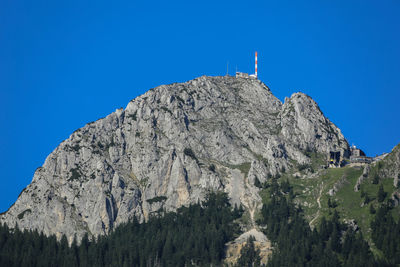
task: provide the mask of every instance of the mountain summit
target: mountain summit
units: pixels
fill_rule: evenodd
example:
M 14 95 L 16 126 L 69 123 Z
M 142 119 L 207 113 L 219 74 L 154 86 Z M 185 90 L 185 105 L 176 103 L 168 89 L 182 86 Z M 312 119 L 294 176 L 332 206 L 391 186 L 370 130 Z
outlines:
M 254 222 L 254 213 L 261 205 L 261 198 L 254 184 L 256 180 L 262 182 L 293 167 L 309 163 L 312 155 L 327 156 L 330 151 L 339 151 L 343 156 L 349 152 L 349 145 L 337 127 L 325 117 L 315 102 L 308 96 L 302 93 L 295 93 L 283 103 L 273 95 L 268 87 L 257 79 L 242 77 L 209 77 L 203 76 L 187 82 L 159 86 L 132 100 L 125 109 L 119 109 L 104 118 L 88 124 L 72 133 L 70 137 L 59 145 L 46 159 L 44 165 L 36 170 L 32 182 L 21 193 L 17 201 L 0 218 L 0 222 L 26 229 L 36 229 L 47 234 L 66 235 L 71 242 L 75 234 L 79 240 L 86 232 L 92 236 L 106 234 L 117 225 L 136 217 L 142 221 L 157 213 L 176 209 L 184 205 L 202 200 L 208 191 L 221 190 L 228 193 L 233 204 L 243 205 L 250 214 L 250 219 Z

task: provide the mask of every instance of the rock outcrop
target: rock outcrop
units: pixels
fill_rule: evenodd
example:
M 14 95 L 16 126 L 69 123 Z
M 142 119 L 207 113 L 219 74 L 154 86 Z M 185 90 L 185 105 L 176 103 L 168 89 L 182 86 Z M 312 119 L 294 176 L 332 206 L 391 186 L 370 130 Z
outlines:
M 237 266 L 237 261 L 240 257 L 242 248 L 246 245 L 248 240 L 251 236 L 254 237 L 254 248 L 259 250 L 260 259 L 261 264 L 267 264 L 268 258 L 272 253 L 272 247 L 271 243 L 263 233 L 254 228 L 246 232 L 241 235 L 233 241 L 227 243 L 226 248 L 226 258 L 224 262 L 227 266 Z
M 381 179 L 393 179 L 393 186 L 396 188 L 400 188 L 400 144 L 396 145 L 389 154 L 384 154 L 380 157 L 376 157 L 376 159 L 371 165 L 371 171 L 367 174 L 372 181 L 374 179 L 374 175 Z
M 398 145 L 394 147 L 392 151 L 380 162 L 377 163 L 378 167 L 378 171 L 381 177 L 388 178 L 393 178 L 393 185 L 398 188 L 400 187 L 400 144 L 398 144 Z M 381 168 L 380 164 L 383 165 Z
M 47 234 L 66 235 L 71 241 L 76 234 L 78 240 L 86 232 L 93 236 L 106 234 L 117 225 L 134 217 L 143 221 L 153 214 L 174 209 L 202 199 L 208 190 L 222 190 L 228 192 L 233 203 L 244 205 L 252 215 L 260 205 L 261 199 L 254 184 L 255 176 L 262 182 L 266 179 L 299 164 L 307 164 L 310 160 L 307 152 L 328 153 L 332 150 L 348 153 L 349 146 L 339 129 L 325 117 L 315 102 L 305 94 L 295 93 L 282 104 L 261 81 L 254 79 L 229 77 L 204 77 L 186 82 L 159 86 L 132 100 L 125 109 L 119 109 L 106 117 L 75 131 L 48 156 L 43 166 L 37 169 L 31 183 L 23 191 L 14 205 L 0 217 L 1 222 L 27 229 L 37 229 Z
M 356 183 L 354 187 L 354 191 L 357 192 L 360 190 L 361 185 L 363 182 L 363 181 L 367 179 L 370 171 L 370 166 L 368 163 L 366 166 L 365 164 L 362 175 L 358 178 Z

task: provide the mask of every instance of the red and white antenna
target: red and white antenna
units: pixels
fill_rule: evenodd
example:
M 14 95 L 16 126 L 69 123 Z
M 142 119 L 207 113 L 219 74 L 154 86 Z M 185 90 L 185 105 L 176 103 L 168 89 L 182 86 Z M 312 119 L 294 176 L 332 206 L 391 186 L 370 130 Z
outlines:
M 257 50 L 255 53 L 255 76 L 257 79 Z

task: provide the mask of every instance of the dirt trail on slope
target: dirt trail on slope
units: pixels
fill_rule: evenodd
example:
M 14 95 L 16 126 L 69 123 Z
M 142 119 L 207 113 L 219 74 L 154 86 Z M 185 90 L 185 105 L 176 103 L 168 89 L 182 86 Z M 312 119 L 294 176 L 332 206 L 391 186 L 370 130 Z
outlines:
M 317 212 L 315 217 L 311 220 L 309 224 L 310 226 L 311 227 L 313 223 L 319 216 L 320 211 L 321 207 L 320 199 L 322 195 L 323 187 L 323 181 L 321 184 L 320 192 L 319 190 L 319 195 L 317 199 L 318 208 L 319 208 Z

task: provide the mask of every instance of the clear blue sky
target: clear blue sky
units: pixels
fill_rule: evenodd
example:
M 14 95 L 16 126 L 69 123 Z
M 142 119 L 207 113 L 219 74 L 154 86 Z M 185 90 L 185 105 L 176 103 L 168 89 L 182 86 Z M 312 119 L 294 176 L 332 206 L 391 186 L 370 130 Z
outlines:
M 274 94 L 282 100 L 296 91 L 305 92 L 315 99 L 324 113 L 340 128 L 347 139 L 363 149 L 371 156 L 389 151 L 400 142 L 399 108 L 400 94 L 400 1 L 396 0 L 277 1 L 93 1 L 73 0 L 45 1 L 1 0 L 0 5 L 0 182 L 0 211 L 4 211 L 16 200 L 19 193 L 31 180 L 35 169 L 42 165 L 47 155 L 75 130 L 126 105 L 133 98 L 158 85 L 186 81 L 202 75 L 225 75 L 227 60 L 233 75 L 236 66 L 243 72 L 253 72 L 254 50 L 259 52 L 259 78 L 269 86 Z

